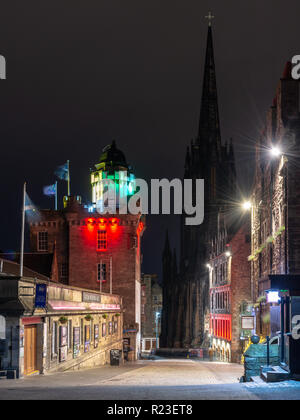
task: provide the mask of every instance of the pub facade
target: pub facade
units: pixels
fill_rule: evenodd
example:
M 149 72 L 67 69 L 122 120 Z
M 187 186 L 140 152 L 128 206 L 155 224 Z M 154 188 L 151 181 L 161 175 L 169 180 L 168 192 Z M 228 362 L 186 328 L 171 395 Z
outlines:
M 123 335 L 123 320 L 122 299 L 117 295 L 112 295 L 64 285 L 34 278 L 23 278 L 6 275 L 0 275 L 0 314 L 2 329 L 0 344 L 0 371 L 6 372 L 7 377 L 15 377 L 19 378 L 27 375 L 51 373 L 60 371 L 75 370 L 103 365 L 110 362 L 111 350 L 118 350 L 122 361 Z

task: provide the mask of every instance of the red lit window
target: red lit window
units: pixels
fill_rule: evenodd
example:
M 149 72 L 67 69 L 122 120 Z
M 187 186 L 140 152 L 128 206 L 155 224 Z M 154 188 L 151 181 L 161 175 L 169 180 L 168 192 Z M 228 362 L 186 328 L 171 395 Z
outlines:
M 107 249 L 107 231 L 105 230 L 99 230 L 97 233 L 97 250 L 102 251 Z

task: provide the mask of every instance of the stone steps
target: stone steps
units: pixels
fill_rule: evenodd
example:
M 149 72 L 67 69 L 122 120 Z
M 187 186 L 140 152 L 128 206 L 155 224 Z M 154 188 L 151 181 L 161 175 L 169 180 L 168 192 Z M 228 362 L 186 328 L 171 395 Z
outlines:
M 290 374 L 279 366 L 273 366 L 275 367 L 266 368 L 268 367 L 263 367 L 261 373 L 261 379 L 268 383 L 280 382 L 285 381 L 290 379 Z
M 251 378 L 251 382 L 253 382 L 257 384 L 265 384 L 265 381 L 259 376 L 252 376 Z

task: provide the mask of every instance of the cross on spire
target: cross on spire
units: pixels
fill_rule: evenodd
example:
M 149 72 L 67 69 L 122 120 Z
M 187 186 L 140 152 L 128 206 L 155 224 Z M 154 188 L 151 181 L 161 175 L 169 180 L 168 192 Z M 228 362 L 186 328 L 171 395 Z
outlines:
M 216 17 L 215 16 L 214 17 L 210 11 L 208 14 L 209 15 L 204 17 L 209 20 L 209 26 L 213 25 L 212 24 L 212 20 Z

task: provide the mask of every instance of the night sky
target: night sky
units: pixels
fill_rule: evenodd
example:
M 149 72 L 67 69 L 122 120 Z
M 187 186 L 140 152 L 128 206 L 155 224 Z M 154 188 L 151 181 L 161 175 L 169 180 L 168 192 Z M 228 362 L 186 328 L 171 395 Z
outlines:
M 7 59 L 7 81 L 0 80 L 0 136 L 1 142 L 0 189 L 1 205 L 0 250 L 19 250 L 20 217 L 23 181 L 28 181 L 28 193 L 35 204 L 44 208 L 53 207 L 53 200 L 42 195 L 42 187 L 55 182 L 54 169 L 69 158 L 71 163 L 71 193 L 82 195 L 84 202 L 91 199 L 89 170 L 98 160 L 103 147 L 116 138 L 118 148 L 124 151 L 137 176 L 145 179 L 182 177 L 186 146 L 197 133 L 207 29 L 206 16 L 210 10 L 215 16 L 213 28 L 219 101 L 223 142 L 233 136 L 237 151 L 237 161 L 242 189 L 246 191 L 251 186 L 254 142 L 271 102 L 285 63 L 295 54 L 300 54 L 300 0 L 243 0 L 210 1 L 192 0 L 107 0 L 72 1 L 64 0 L 24 1 L 6 0 L 1 2 L 0 15 L 0 53 Z M 169 227 L 174 246 L 178 238 L 178 221 L 176 217 L 148 217 L 148 228 L 144 236 L 144 272 L 160 272 L 165 229 Z M 60 196 L 66 193 L 66 183 L 59 181 Z

